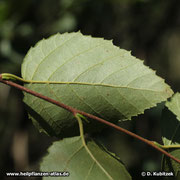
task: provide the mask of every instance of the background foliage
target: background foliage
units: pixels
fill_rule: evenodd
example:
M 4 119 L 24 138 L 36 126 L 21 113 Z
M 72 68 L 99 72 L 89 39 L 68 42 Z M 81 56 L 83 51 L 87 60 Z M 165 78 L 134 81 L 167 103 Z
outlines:
M 103 37 L 106 39 L 113 39 L 114 44 L 128 50 L 131 50 L 133 55 L 141 59 L 145 59 L 145 64 L 156 70 L 158 75 L 166 79 L 166 82 L 171 85 L 174 91 L 180 91 L 180 73 L 179 69 L 180 63 L 180 1 L 174 0 L 170 1 L 156 0 L 78 0 L 53 0 L 53 4 L 51 0 L 25 0 L 27 1 L 19 0 L 14 1 L 8 0 L 0 0 L 0 73 L 7 72 L 20 75 L 20 66 L 25 55 L 31 46 L 44 37 L 47 37 L 57 32 L 68 32 L 81 30 L 83 34 L 91 35 L 97 37 Z M 51 143 L 52 139 L 42 134 L 39 134 L 28 119 L 21 99 L 23 94 L 0 83 L 0 169 L 4 171 L 35 170 L 38 168 L 38 162 L 45 153 L 47 148 Z M 105 129 L 103 137 L 100 138 L 110 150 L 120 155 L 122 160 L 126 165 L 133 178 L 139 177 L 141 171 L 147 171 L 160 170 L 161 154 L 148 147 L 142 143 L 127 136 L 110 129 Z M 138 121 L 134 121 L 130 123 L 126 122 L 120 125 L 144 137 L 161 142 L 160 124 L 160 119 L 162 103 L 156 108 L 145 111 L 145 114 L 138 117 Z

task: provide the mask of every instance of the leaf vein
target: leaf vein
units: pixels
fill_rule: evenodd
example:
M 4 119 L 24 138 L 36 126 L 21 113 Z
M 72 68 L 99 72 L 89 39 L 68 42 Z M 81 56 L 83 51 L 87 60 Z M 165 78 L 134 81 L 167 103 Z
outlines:
M 55 73 L 56 72 L 59 70 L 65 65 L 70 62 L 76 57 L 84 53 L 84 54 L 95 48 L 99 47 L 104 45 L 106 43 L 101 43 L 103 44 L 99 44 L 97 45 L 92 47 L 80 52 L 68 59 L 60 66 L 53 72 L 52 73 L 49 77 L 48 80 L 52 77 Z
M 85 178 L 85 180 L 87 179 L 91 172 L 95 164 L 95 162 L 94 160 L 90 168 L 89 169 L 89 170 Z
M 138 62 L 131 64 L 119 69 L 118 70 L 113 72 L 104 78 L 100 83 L 103 83 L 101 82 L 105 81 L 105 79 L 109 78 L 109 77 L 118 72 L 126 69 L 134 65 L 138 64 Z
M 131 84 L 133 84 L 131 83 L 145 76 L 152 74 L 152 72 L 148 73 L 147 73 L 143 75 L 141 75 L 135 78 L 126 85 L 127 87 Z
M 89 107 L 90 107 L 91 110 L 96 114 L 98 114 L 98 116 L 103 116 L 101 115 L 97 112 L 88 104 L 84 102 L 76 92 L 71 86 L 69 86 L 76 96 L 77 98 L 78 96 L 78 100 L 79 98 L 81 102 L 82 102 Z
M 109 104 L 121 114 L 126 118 L 127 118 L 126 115 L 125 115 L 118 109 L 103 95 L 101 94 L 103 93 L 100 93 L 98 89 L 96 88 L 98 87 L 95 87 L 99 93 L 100 95 L 101 96 L 106 100 L 107 103 L 108 101 L 108 105 Z
M 89 67 L 84 71 L 77 76 L 74 80 L 71 81 L 74 82 L 83 74 L 86 73 L 94 68 L 102 63 L 106 62 L 110 60 L 113 60 L 113 58 L 118 57 L 120 53 L 119 53 L 114 56 L 109 57 L 105 59 L 104 59 L 98 63 L 94 64 L 93 66 Z
M 71 159 L 78 153 L 83 149 L 84 149 L 84 146 L 82 145 L 69 157 L 65 163 L 65 165 L 63 171 L 64 171 L 68 170 L 66 169 Z
M 49 117 L 55 125 L 59 128 L 61 128 L 57 122 L 55 121 L 54 120 L 48 112 L 49 111 L 46 111 L 43 105 L 44 104 L 40 102 L 40 104 L 42 107 L 41 111 L 39 113 L 40 115 L 43 110 Z
M 138 110 L 140 109 L 138 109 L 131 103 L 129 101 L 125 96 L 123 96 L 119 90 L 117 90 L 121 97 L 126 100 L 127 103 L 128 101 L 128 105 L 129 104 L 137 110 L 137 114 L 138 113 L 142 112 Z M 128 119 L 129 119 L 129 118 L 128 117 Z
M 31 79 L 33 79 L 34 76 L 41 64 L 53 53 L 58 49 L 62 47 L 68 42 L 74 38 L 74 37 L 78 35 L 76 34 L 70 38 L 62 44 L 54 49 L 46 56 L 45 57 L 45 58 L 41 60 L 41 61 L 37 66 L 33 74 L 32 75 Z

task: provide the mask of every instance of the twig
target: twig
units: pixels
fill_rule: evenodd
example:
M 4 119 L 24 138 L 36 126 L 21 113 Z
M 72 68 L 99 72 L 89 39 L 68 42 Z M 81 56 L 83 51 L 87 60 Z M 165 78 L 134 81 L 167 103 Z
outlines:
M 110 122 L 98 117 L 88 113 L 84 112 L 72 107 L 57 101 L 50 98 L 41 94 L 31 90 L 25 87 L 11 81 L 5 80 L 2 79 L 2 75 L 0 73 L 0 82 L 1 82 L 8 85 L 16 88 L 32 95 L 45 100 L 60 107 L 65 109 L 70 112 L 74 115 L 75 115 L 78 113 L 92 119 L 96 120 L 113 128 L 124 133 L 137 139 L 149 145 L 165 155 L 170 158 L 179 163 L 180 163 L 180 160 L 173 156 L 169 153 L 164 150 L 156 145 L 153 141 L 148 140 L 138 135 L 114 124 Z

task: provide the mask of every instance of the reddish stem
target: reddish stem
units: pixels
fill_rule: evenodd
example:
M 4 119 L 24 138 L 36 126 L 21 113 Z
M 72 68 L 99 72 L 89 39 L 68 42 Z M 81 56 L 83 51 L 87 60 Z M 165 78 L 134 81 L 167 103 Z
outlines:
M 151 141 L 144 138 L 138 135 L 114 124 L 110 122 L 98 117 L 79 110 L 67 105 L 52 99 L 48 97 L 36 92 L 29 89 L 25 87 L 10 81 L 2 79 L 2 75 L 0 73 L 0 82 L 1 82 L 10 86 L 14 87 L 32 95 L 45 100 L 62 108 L 66 109 L 66 110 L 71 112 L 74 116 L 77 113 L 81 114 L 92 119 L 96 120 L 113 128 L 124 133 L 137 139 L 144 142 L 145 143 L 149 145 L 165 155 L 170 158 L 179 163 L 180 163 L 180 160 L 176 158 L 164 150 L 157 146 Z

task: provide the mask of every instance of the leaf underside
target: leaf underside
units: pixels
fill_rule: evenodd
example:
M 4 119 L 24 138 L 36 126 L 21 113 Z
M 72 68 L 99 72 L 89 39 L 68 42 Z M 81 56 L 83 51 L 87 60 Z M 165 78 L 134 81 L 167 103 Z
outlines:
M 92 153 L 93 157 L 86 150 L 82 143 L 81 137 L 77 136 L 79 137 L 67 138 L 60 141 L 56 142 L 49 148 L 48 153 L 42 160 L 40 170 L 44 172 L 44 171 L 48 172 L 57 171 L 65 171 L 70 173 L 70 177 L 64 177 L 64 179 L 81 180 L 88 180 L 92 179 L 97 180 L 101 179 L 106 180 L 130 180 L 131 178 L 129 174 L 122 163 L 115 157 L 111 154 L 109 154 L 102 149 L 92 140 L 87 141 L 87 146 L 91 153 Z M 55 177 L 54 180 L 59 178 Z M 44 177 L 43 179 L 49 179 Z M 61 176 L 60 180 L 63 179 Z
M 171 99 L 170 101 L 167 101 L 165 105 L 166 107 L 163 112 L 162 117 L 163 117 L 162 120 L 161 124 L 162 128 L 162 138 L 164 145 L 180 145 L 180 93 L 176 93 Z M 162 167 L 163 171 L 169 171 L 174 172 L 174 175 L 180 178 L 180 164 L 167 157 L 163 156 Z M 175 149 L 168 152 L 178 159 L 180 159 L 180 149 Z
M 154 106 L 170 97 L 173 93 L 169 86 L 165 84 L 163 79 L 157 76 L 151 69 L 144 65 L 142 61 L 134 57 L 127 51 L 113 45 L 111 41 L 100 38 L 93 38 L 89 36 L 84 36 L 79 32 L 74 33 L 57 34 L 45 40 L 41 40 L 35 47 L 30 49 L 23 62 L 22 67 L 22 77 L 26 80 L 30 80 L 33 82 L 25 84 L 26 87 L 69 105 L 78 109 L 114 122 L 126 120 L 144 112 L 144 110 Z M 78 131 L 77 123 L 69 112 L 49 103 L 25 93 L 24 101 L 28 107 L 30 115 L 36 125 L 39 129 L 43 129 L 50 134 L 57 136 L 68 136 L 77 135 Z M 86 132 L 99 130 L 101 126 L 97 126 L 92 120 L 92 123 L 88 123 L 85 127 Z M 40 84 L 32 81 L 41 81 L 44 82 Z

